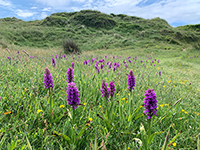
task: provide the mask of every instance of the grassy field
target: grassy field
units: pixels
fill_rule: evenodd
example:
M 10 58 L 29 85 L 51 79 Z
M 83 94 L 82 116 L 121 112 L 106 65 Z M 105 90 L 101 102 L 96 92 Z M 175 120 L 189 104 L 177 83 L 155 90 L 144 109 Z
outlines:
M 1 49 L 0 57 L 1 61 L 0 88 L 0 101 L 1 105 L 0 110 L 1 117 L 0 130 L 0 149 L 7 149 L 96 149 L 188 149 L 200 149 L 200 88 L 200 59 L 199 51 L 184 49 L 166 49 L 161 47 L 157 48 L 120 48 L 85 51 L 80 55 L 67 55 L 65 59 L 63 52 L 59 48 L 39 49 L 28 47 L 19 48 L 11 45 L 9 50 Z M 74 110 L 67 104 L 67 96 L 66 89 L 68 85 L 66 73 L 72 62 L 74 63 L 74 82 L 79 91 L 80 104 Z M 154 89 L 157 97 L 157 116 L 152 117 L 150 127 L 145 114 L 144 116 L 144 94 L 147 89 Z M 113 97 L 107 101 L 101 94 L 101 89 L 103 78 L 107 84 L 114 80 L 116 90 Z M 53 79 L 54 88 L 50 90 L 44 88 L 44 72 L 46 67 L 49 69 Z M 135 77 L 135 89 L 131 91 L 128 90 L 127 79 L 131 69 Z M 113 64 L 119 62 L 119 66 L 114 71 Z M 52 66 L 52 58 L 55 58 L 55 67 Z M 96 61 L 98 62 L 99 72 L 95 68 Z M 85 60 L 90 63 L 84 65 Z M 110 62 L 112 62 L 111 68 L 109 68 Z M 92 59 L 95 59 L 92 64 Z M 127 64 L 127 69 L 124 64 Z

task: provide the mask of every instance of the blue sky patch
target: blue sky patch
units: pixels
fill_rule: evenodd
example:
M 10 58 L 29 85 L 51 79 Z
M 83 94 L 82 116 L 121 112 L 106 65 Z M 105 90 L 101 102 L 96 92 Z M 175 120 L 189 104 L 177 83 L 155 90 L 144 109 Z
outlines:
M 141 17 L 147 19 L 151 19 L 157 17 L 164 19 L 172 26 L 174 27 L 182 25 L 191 24 L 200 24 L 200 4 L 199 0 L 186 1 L 180 0 L 123 0 L 64 0 L 0 0 L 0 18 L 11 17 L 15 17 L 26 21 L 35 20 L 40 20 L 45 18 L 53 13 L 60 12 L 71 12 L 83 10 L 87 9 L 96 10 L 109 14 L 111 13 L 118 14 L 124 14 Z

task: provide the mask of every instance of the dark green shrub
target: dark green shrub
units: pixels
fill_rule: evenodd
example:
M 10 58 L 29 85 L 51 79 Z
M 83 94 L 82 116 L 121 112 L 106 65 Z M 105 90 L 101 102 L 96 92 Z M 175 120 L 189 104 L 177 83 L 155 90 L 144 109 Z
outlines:
M 78 46 L 73 40 L 69 39 L 67 41 L 66 39 L 63 43 L 63 47 L 65 55 L 66 54 L 73 54 L 71 53 L 76 54 L 80 54 L 81 52 L 81 51 Z
M 200 24 L 196 24 L 194 25 L 188 25 L 176 27 L 181 30 L 193 31 L 200 32 Z
M 126 33 L 129 32 L 131 33 L 136 31 L 134 30 L 137 30 L 142 31 L 143 29 L 140 25 L 134 24 L 127 22 L 125 23 L 123 22 L 122 21 L 116 29 L 117 31 L 126 32 Z
M 91 27 L 96 29 L 98 28 L 102 28 L 109 29 L 113 28 L 116 24 L 115 20 L 113 20 L 112 16 L 102 13 L 98 11 L 87 10 L 83 10 L 76 14 L 72 17 L 71 17 L 70 21 L 76 24 L 82 24 L 88 27 Z
M 56 16 L 48 16 L 50 17 L 46 17 L 41 23 L 41 25 L 51 26 L 62 27 L 66 26 L 68 23 L 68 19 L 66 17 Z
M 11 17 L 7 17 L 7 18 L 0 19 L 0 21 L 11 22 L 17 22 L 22 21 L 24 20 L 18 19 L 15 17 L 9 18 Z

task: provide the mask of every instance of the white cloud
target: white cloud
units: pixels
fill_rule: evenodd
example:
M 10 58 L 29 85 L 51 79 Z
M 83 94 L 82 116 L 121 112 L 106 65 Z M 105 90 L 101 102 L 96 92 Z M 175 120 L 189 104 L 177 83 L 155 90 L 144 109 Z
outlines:
M 46 6 L 50 6 L 54 8 L 61 8 L 65 7 L 69 4 L 71 0 L 34 0 L 37 1 L 39 3 L 41 3 L 45 5 Z
M 0 5 L 5 6 L 12 6 L 12 3 L 6 0 L 0 0 Z
M 51 7 L 47 7 L 49 8 L 45 8 L 41 11 L 51 11 Z
M 55 0 L 57 1 L 51 0 L 34 0 L 42 4 L 46 7 L 42 10 L 44 11 L 51 10 L 46 8 L 50 7 L 55 11 L 77 11 L 85 9 L 89 9 L 96 10 L 106 13 L 111 14 L 109 13 L 120 14 L 124 14 L 141 17 L 147 19 L 149 19 L 157 17 L 164 19 L 170 23 L 177 22 L 187 22 L 188 24 L 195 23 L 200 23 L 200 0 L 165 0 L 155 1 L 155 2 L 145 6 L 139 7 L 136 5 L 141 2 L 144 3 L 142 4 L 148 3 L 149 0 Z M 1 3 L 2 0 L 0 0 Z
M 86 1 L 87 0 L 72 0 L 75 2 L 81 2 L 82 3 Z
M 31 9 L 37 9 L 39 7 L 31 7 Z
M 36 14 L 36 12 L 31 12 L 27 10 L 23 10 L 19 9 L 18 10 L 17 9 L 15 13 L 20 17 L 21 17 L 25 18 L 30 17 Z
M 163 0 L 159 2 L 149 5 L 141 7 L 139 7 L 135 6 L 142 0 L 131 1 L 133 0 L 104 0 L 107 2 L 106 4 L 101 1 L 98 5 L 93 6 L 89 9 L 96 9 L 105 13 L 112 13 L 119 14 L 121 13 L 129 15 L 141 17 L 147 19 L 156 18 L 154 17 L 159 17 L 169 22 L 167 23 L 180 22 L 188 22 L 189 24 L 194 23 L 192 24 L 200 23 L 200 16 L 197 14 L 200 14 L 200 0 L 187 1 L 179 0 Z
M 43 19 L 47 17 L 48 15 L 47 16 L 46 12 L 42 12 L 40 16 L 39 15 L 39 19 Z
M 81 8 L 77 7 L 72 7 L 70 8 L 74 11 L 81 11 Z
M 200 16 L 196 14 L 200 13 L 200 1 L 198 0 L 189 1 L 175 0 L 167 0 L 166 2 L 165 0 L 165 5 L 162 5 L 163 1 L 159 2 L 160 3 L 155 3 L 151 5 L 140 8 L 136 7 L 134 9 L 130 10 L 130 13 L 136 16 L 139 16 L 145 18 L 152 18 L 159 17 L 164 19 L 171 23 L 179 21 L 184 22 L 193 22 L 200 23 Z M 145 10 L 147 11 L 144 11 Z

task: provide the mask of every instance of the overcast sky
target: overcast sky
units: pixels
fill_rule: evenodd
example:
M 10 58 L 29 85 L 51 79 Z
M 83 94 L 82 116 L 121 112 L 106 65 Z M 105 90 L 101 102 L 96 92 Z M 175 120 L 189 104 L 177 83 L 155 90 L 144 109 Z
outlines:
M 33 20 L 39 20 L 43 19 L 53 13 L 60 12 L 70 12 L 79 11 L 84 9 L 88 9 L 97 10 L 108 14 L 112 13 L 117 14 L 126 14 L 132 16 L 136 16 L 148 19 L 159 17 L 166 20 L 170 25 L 175 27 L 177 26 L 189 24 L 200 24 L 200 0 L 0 0 L 0 18 L 11 17 L 15 17 L 19 19 L 22 19 L 26 21 Z

